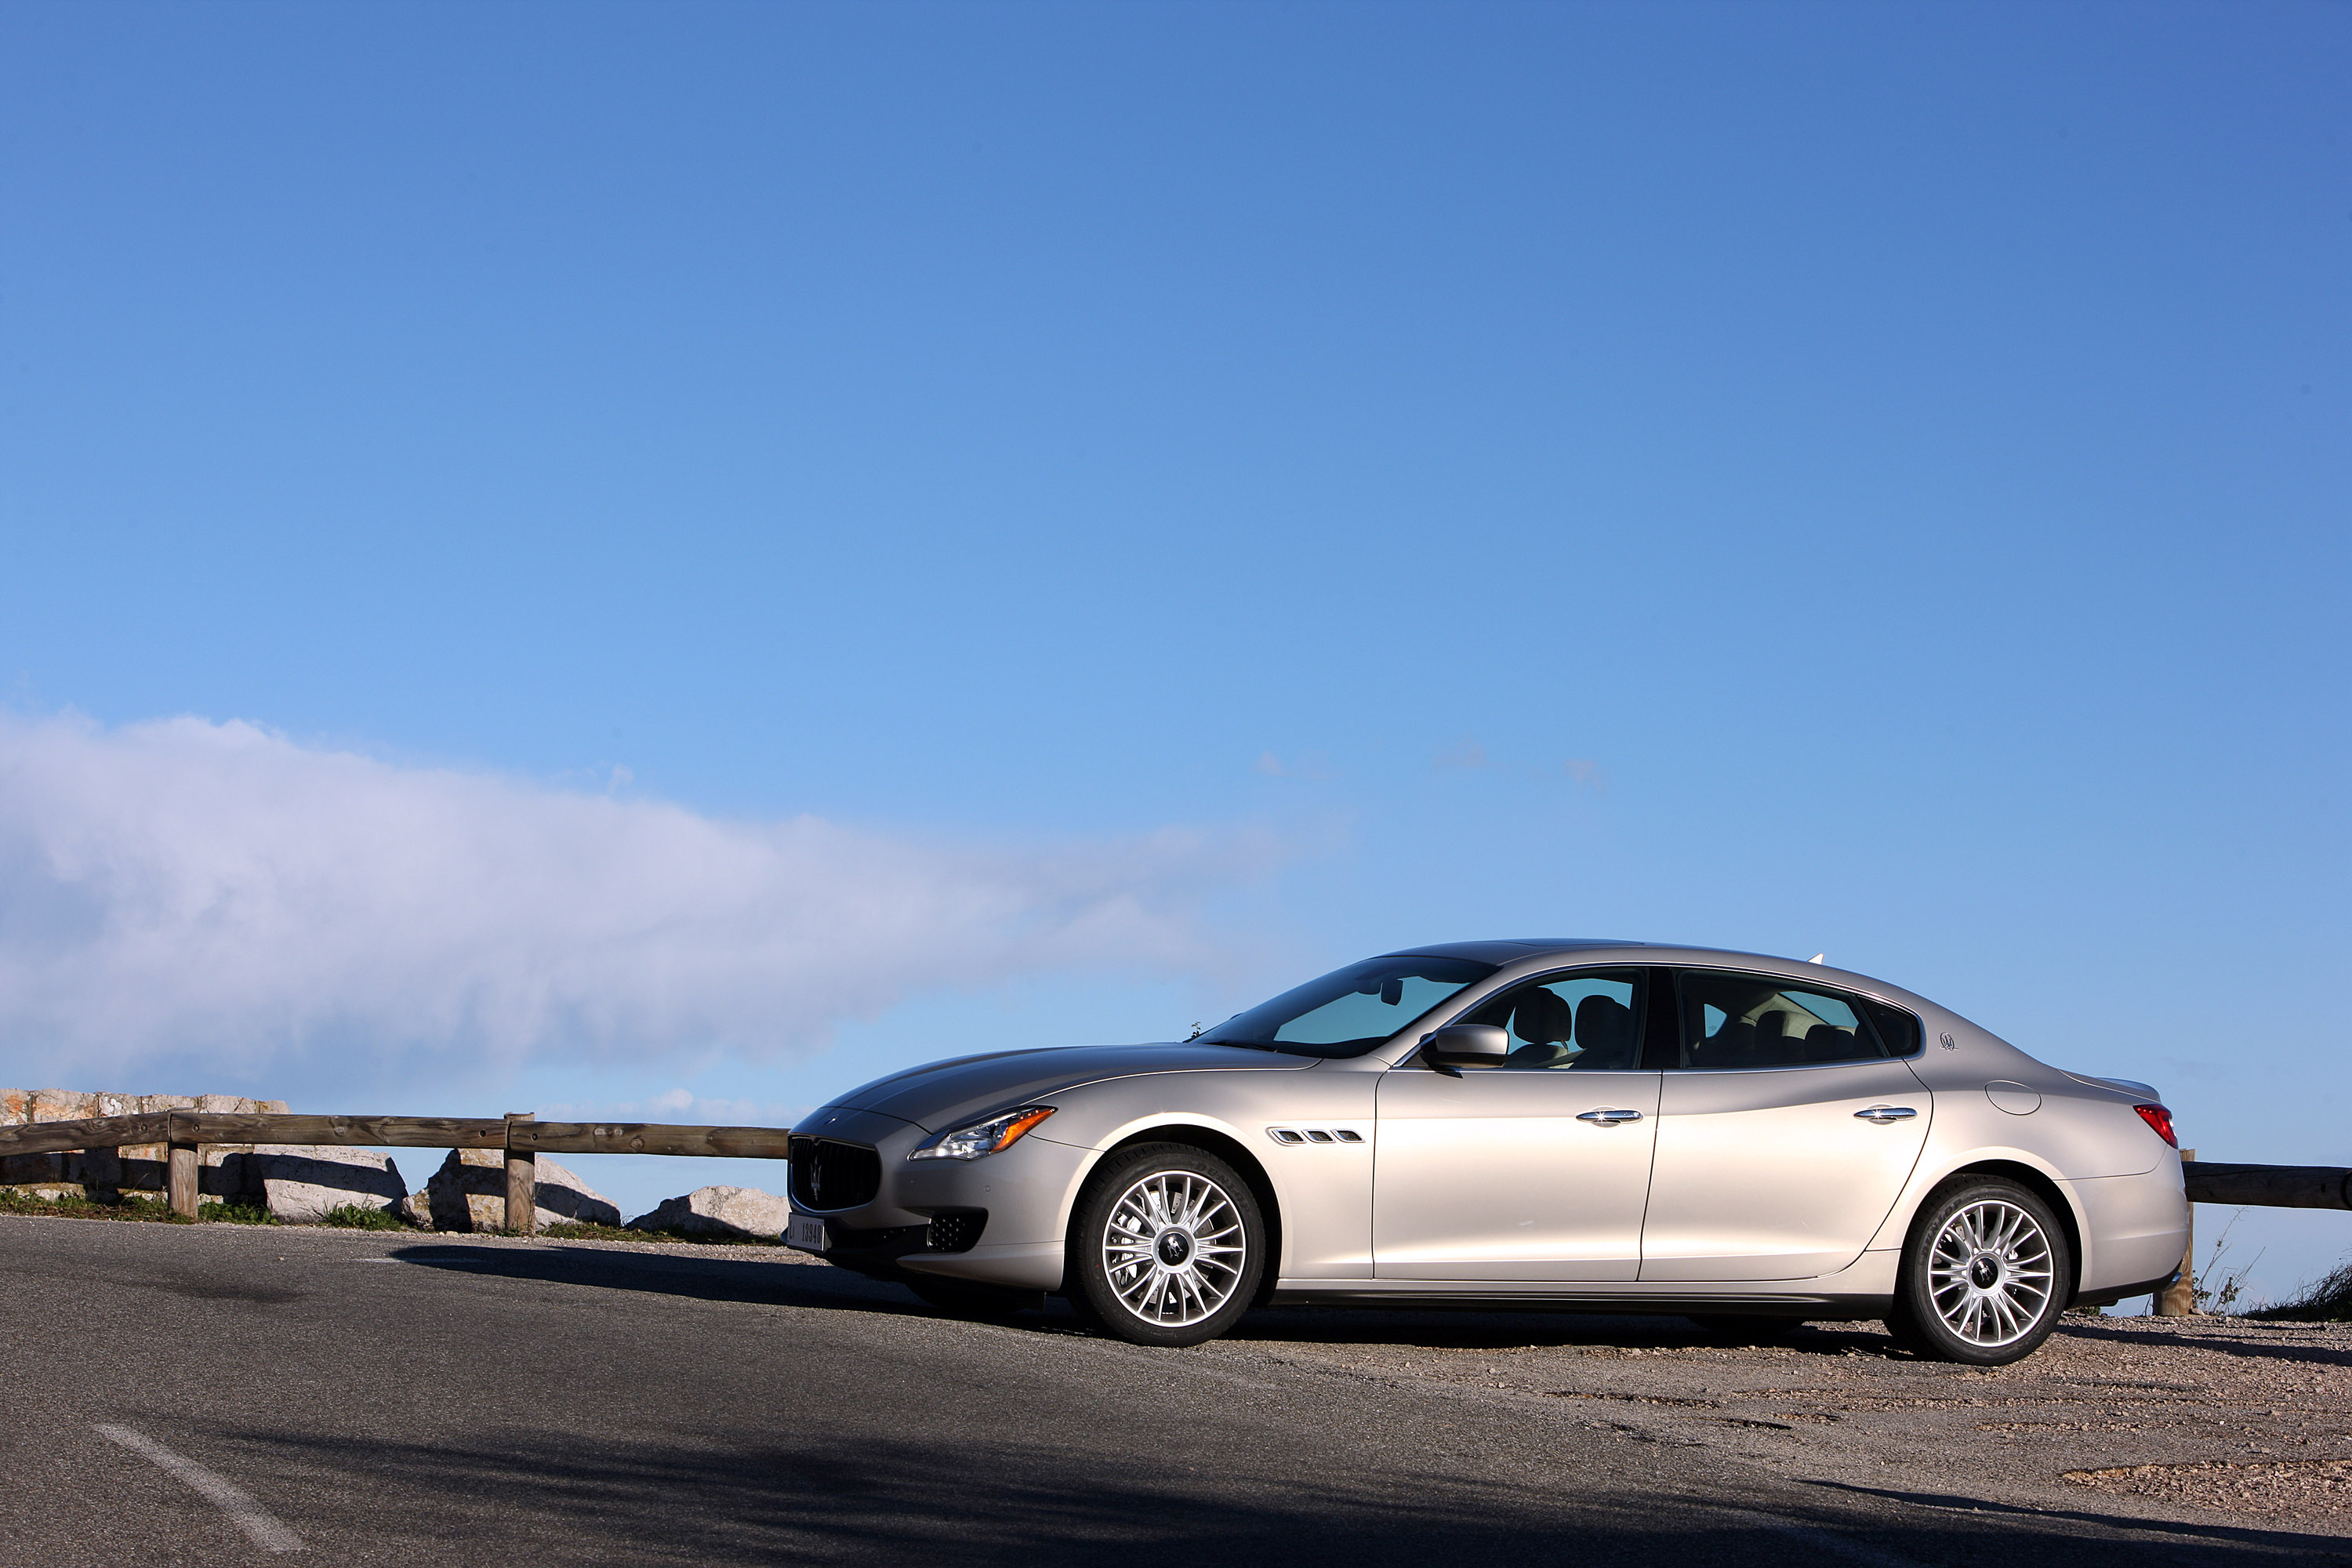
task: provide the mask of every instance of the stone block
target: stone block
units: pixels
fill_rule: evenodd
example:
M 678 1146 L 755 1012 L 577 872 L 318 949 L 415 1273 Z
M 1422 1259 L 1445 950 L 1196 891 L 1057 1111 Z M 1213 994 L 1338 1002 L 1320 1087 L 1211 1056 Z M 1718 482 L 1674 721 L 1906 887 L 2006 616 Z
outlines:
M 717 1239 L 743 1238 L 779 1239 L 792 1210 L 787 1198 L 758 1189 L 728 1185 L 711 1185 L 664 1201 L 656 1209 L 629 1221 L 627 1228 L 705 1236 Z
M 426 1185 L 424 1206 L 428 1222 L 436 1230 L 458 1232 L 500 1232 L 506 1228 L 504 1153 L 499 1150 L 453 1150 Z M 542 1155 L 536 1163 L 535 1224 L 540 1226 L 562 1222 L 591 1223 L 616 1226 L 621 1223 L 618 1207 L 562 1165 Z
M 341 1146 L 258 1145 L 243 1157 L 243 1188 L 247 1194 L 262 1198 L 273 1216 L 286 1223 L 317 1223 L 336 1207 L 350 1206 L 391 1210 L 406 1217 L 407 1187 L 392 1157 L 382 1152 Z
M 86 1092 L 58 1089 L 42 1089 L 35 1092 L 31 1098 L 30 1121 L 37 1123 L 87 1119 L 96 1113 L 90 1108 L 95 1096 Z

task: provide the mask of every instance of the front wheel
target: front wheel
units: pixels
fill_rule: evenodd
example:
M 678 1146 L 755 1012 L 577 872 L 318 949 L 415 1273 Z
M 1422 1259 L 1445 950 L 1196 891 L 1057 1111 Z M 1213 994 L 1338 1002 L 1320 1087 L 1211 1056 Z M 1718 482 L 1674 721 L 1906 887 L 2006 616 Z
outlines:
M 2032 1352 L 2050 1335 L 2064 1308 L 2073 1278 L 2072 1254 L 2064 1233 L 2045 1202 L 2023 1185 L 2001 1177 L 1987 1177 L 1960 1182 L 1934 1196 L 1912 1226 L 1886 1325 L 1899 1342 L 1926 1358 L 1980 1365 L 2007 1365 Z
M 1239 1320 L 1256 1294 L 1265 1263 L 1265 1228 L 1254 1192 L 1223 1160 L 1188 1144 L 1150 1144 L 1122 1151 L 1107 1159 L 1089 1178 L 1073 1214 L 1065 1289 L 1074 1310 L 1090 1327 L 1129 1342 L 1158 1346 L 1188 1346 L 1221 1336 Z

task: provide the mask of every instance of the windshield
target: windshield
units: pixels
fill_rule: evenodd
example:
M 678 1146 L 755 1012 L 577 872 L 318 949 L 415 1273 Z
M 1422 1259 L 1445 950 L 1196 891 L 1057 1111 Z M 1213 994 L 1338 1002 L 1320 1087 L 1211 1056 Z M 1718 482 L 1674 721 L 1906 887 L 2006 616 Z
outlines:
M 1428 956 L 1399 955 L 1365 961 L 1326 975 L 1239 1015 L 1198 1037 L 1204 1042 L 1256 1047 L 1325 1058 L 1355 1057 L 1385 1040 L 1466 986 L 1495 973 L 1496 965 L 1468 960 Z

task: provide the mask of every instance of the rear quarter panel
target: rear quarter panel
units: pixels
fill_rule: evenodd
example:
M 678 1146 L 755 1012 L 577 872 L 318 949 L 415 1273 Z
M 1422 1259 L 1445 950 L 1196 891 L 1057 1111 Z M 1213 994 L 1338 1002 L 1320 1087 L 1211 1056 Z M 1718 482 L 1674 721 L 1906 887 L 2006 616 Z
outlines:
M 1913 1068 L 1935 1098 L 1935 1119 L 1914 1178 L 1871 1247 L 1899 1250 L 1919 1205 L 1955 1173 L 1996 1163 L 2022 1166 L 2044 1175 L 2067 1203 L 2080 1242 L 2080 1289 L 2088 1290 L 2154 1278 L 2177 1262 L 2186 1243 L 2187 1216 L 2178 1155 L 2135 1113 L 2131 1093 L 2082 1083 L 1941 1008 L 1925 1008 L 1927 1047 Z M 2039 1099 L 2037 1107 L 2024 1115 L 2000 1108 L 1988 1089 L 1988 1084 L 2017 1085 Z M 2148 1267 L 2146 1260 L 2169 1247 L 2169 1259 Z M 2006 1089 L 2002 1096 L 2014 1107 L 2020 1097 Z

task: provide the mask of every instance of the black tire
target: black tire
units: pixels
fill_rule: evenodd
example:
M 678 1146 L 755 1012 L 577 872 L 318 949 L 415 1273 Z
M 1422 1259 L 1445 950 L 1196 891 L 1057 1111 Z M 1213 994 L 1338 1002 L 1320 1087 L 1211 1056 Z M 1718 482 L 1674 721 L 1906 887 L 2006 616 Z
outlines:
M 1267 1231 L 1254 1191 L 1225 1161 L 1191 1145 L 1161 1143 L 1134 1146 L 1108 1157 L 1090 1176 L 1075 1207 L 1067 1240 L 1065 1293 L 1081 1321 L 1098 1332 L 1139 1345 L 1190 1346 L 1223 1335 L 1249 1310 L 1265 1273 Z M 1179 1211 L 1171 1223 L 1152 1219 L 1149 1194 L 1155 1193 Z
M 1725 1344 L 1760 1344 L 1780 1342 L 1792 1337 L 1805 1323 L 1798 1318 L 1761 1314 L 1691 1314 L 1689 1319 L 1707 1339 Z
M 928 1305 L 947 1315 L 968 1320 L 990 1321 L 1008 1320 L 1024 1311 L 1043 1309 L 1044 1292 L 905 1273 L 901 1281 Z
M 2017 1182 L 1994 1175 L 1958 1180 L 1930 1196 L 1911 1226 L 1886 1325 L 1897 1342 L 1923 1358 L 1986 1366 L 2009 1364 L 2032 1352 L 2053 1331 L 2073 1292 L 2074 1261 L 2067 1234 L 2044 1199 Z

